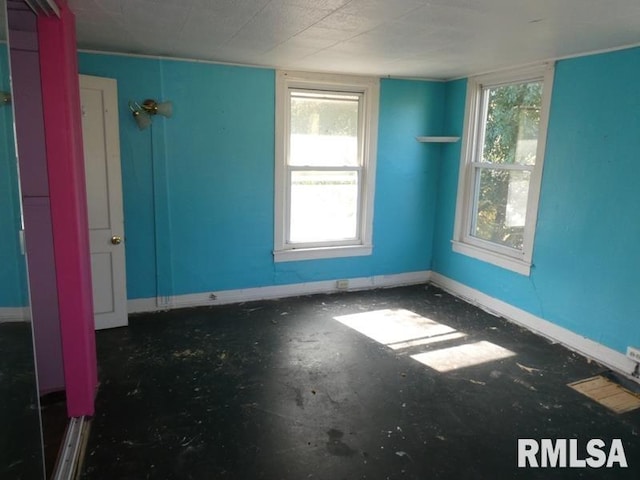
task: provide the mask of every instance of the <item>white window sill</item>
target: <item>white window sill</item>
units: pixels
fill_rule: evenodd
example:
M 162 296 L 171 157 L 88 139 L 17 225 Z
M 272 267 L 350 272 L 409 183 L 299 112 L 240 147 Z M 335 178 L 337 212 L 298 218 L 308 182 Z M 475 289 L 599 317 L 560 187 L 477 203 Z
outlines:
M 357 246 L 342 246 L 328 247 L 306 248 L 289 249 L 283 250 L 277 250 L 273 252 L 275 262 L 284 262 L 304 260 L 324 259 L 361 256 L 367 256 L 372 254 L 372 245 L 359 245 Z
M 465 255 L 497 266 L 517 273 L 526 276 L 530 276 L 531 263 L 523 260 L 498 253 L 473 245 L 452 240 L 452 250 L 457 253 Z

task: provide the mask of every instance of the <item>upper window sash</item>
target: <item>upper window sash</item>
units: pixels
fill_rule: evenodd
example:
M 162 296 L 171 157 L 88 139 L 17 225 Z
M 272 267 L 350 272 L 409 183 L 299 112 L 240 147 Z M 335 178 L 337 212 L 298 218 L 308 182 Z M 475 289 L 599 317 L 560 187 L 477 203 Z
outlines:
M 289 86 L 286 100 L 287 104 L 287 114 L 285 126 L 286 164 L 289 166 L 294 166 L 291 161 L 290 140 L 291 142 L 291 120 L 290 116 L 292 107 L 291 102 L 292 98 L 326 99 L 339 101 L 344 100 L 357 102 L 358 107 L 356 132 L 357 134 L 357 164 L 360 166 L 364 165 L 365 120 L 364 115 L 365 98 L 362 91 L 345 91 L 305 88 Z M 295 166 L 313 166 L 305 164 L 295 164 Z M 335 167 L 344 165 L 336 163 Z

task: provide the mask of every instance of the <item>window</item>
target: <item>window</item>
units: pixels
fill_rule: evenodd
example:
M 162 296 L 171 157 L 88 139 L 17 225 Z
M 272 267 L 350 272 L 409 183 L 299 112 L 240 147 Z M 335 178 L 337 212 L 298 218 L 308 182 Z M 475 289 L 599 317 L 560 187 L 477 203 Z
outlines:
M 285 72 L 278 72 L 276 82 L 276 131 L 275 234 L 274 257 L 276 261 L 285 261 L 352 256 L 370 255 L 372 251 L 372 227 L 379 86 L 377 79 Z
M 547 123 L 551 94 L 553 67 L 545 65 L 515 72 L 490 75 L 469 79 L 467 93 L 464 140 L 459 181 L 453 250 L 529 276 L 531 263 L 541 176 L 544 156 Z

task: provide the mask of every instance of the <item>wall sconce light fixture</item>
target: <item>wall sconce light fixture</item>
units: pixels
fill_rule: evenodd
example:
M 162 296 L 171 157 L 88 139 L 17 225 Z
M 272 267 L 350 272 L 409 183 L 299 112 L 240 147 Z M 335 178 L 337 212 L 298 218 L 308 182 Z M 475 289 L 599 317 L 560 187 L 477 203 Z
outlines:
M 139 129 L 143 130 L 151 124 L 153 115 L 161 115 L 168 118 L 172 116 L 173 110 L 172 102 L 168 101 L 162 102 L 158 102 L 152 99 L 147 99 L 140 104 L 133 101 L 129 101 L 129 108 L 136 123 Z
M 11 104 L 12 100 L 11 94 L 8 92 L 0 92 L 0 106 L 4 106 L 9 105 Z

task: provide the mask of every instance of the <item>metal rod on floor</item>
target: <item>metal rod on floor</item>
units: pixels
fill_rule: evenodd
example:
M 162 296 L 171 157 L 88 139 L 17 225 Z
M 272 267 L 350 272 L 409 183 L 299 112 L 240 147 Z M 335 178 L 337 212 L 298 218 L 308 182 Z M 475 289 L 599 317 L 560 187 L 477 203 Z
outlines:
M 71 418 L 67 427 L 57 462 L 53 474 L 52 480 L 73 480 L 78 466 L 81 460 L 80 455 L 83 450 L 83 445 L 86 439 L 86 427 L 88 423 L 85 416 L 81 417 L 75 417 Z

